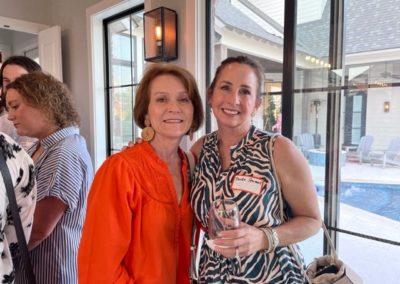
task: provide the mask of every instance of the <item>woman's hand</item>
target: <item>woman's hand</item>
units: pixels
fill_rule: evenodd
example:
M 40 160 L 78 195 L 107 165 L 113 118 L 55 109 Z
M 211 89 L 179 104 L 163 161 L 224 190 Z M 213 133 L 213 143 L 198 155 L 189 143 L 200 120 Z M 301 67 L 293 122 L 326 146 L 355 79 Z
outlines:
M 129 145 L 123 146 L 121 150 L 125 150 L 130 148 L 134 146 L 135 144 L 139 144 L 143 142 L 144 141 L 140 138 L 138 138 L 134 141 L 129 141 L 128 144 Z
M 218 234 L 218 238 L 214 239 L 215 251 L 222 255 L 226 257 L 247 256 L 254 253 L 258 251 L 267 249 L 269 245 L 267 238 L 262 230 L 255 227 L 242 222 L 239 228 L 237 229 L 223 231 Z

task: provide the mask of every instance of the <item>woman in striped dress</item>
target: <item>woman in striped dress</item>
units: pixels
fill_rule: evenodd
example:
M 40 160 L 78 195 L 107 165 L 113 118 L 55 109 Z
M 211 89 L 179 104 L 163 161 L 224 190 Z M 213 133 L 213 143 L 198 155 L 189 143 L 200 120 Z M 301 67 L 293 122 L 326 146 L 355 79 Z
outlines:
M 241 221 L 240 228 L 221 232 L 218 238 L 214 240 L 215 250 L 208 247 L 205 241 L 202 247 L 200 263 L 200 283 L 303 283 L 301 267 L 303 259 L 296 245 L 290 250 L 288 246 L 314 235 L 320 227 L 320 215 L 311 175 L 305 159 L 290 140 L 282 136 L 274 138 L 274 153 L 269 153 L 268 144 L 272 135 L 254 127 L 250 122 L 261 104 L 261 88 L 264 73 L 257 63 L 246 57 L 227 58 L 217 70 L 215 77 L 207 93 L 209 103 L 218 123 L 218 130 L 199 140 L 191 149 L 198 159 L 193 181 L 191 201 L 194 212 L 198 220 L 205 229 L 205 239 L 208 240 L 207 227 L 208 212 L 212 201 L 219 199 L 233 199 L 238 204 Z M 284 202 L 280 203 L 277 175 L 279 177 Z M 276 172 L 271 164 L 272 154 L 276 165 Z M 240 269 L 232 269 L 237 265 L 241 265 Z M 283 217 L 280 210 L 284 211 Z
M 40 72 L 34 72 L 29 74 L 23 75 L 7 86 L 6 97 L 8 109 L 8 119 L 12 121 L 16 128 L 18 135 L 33 137 L 38 139 L 28 151 L 35 163 L 37 183 L 37 202 L 31 236 L 28 246 L 37 283 L 56 284 L 77 284 L 77 272 L 76 265 L 78 244 L 80 240 L 85 213 L 88 190 L 93 176 L 93 171 L 91 161 L 84 138 L 78 132 L 79 117 L 71 101 L 68 89 L 60 82 L 51 76 Z M 28 283 L 23 272 L 17 275 L 16 283 Z

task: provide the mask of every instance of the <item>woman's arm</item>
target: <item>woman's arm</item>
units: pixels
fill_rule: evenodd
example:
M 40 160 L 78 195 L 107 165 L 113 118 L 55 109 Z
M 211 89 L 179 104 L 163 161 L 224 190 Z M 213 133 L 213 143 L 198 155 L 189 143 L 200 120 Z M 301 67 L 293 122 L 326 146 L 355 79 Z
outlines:
M 59 199 L 55 197 L 47 197 L 37 202 L 35 211 L 34 216 L 34 220 L 32 230 L 31 237 L 28 244 L 28 249 L 31 250 L 37 246 L 51 234 L 68 207 L 64 202 Z
M 301 152 L 295 146 L 292 141 L 280 135 L 275 142 L 273 154 L 277 173 L 281 182 L 281 188 L 284 200 L 287 202 L 291 209 L 293 216 L 289 221 L 276 228 L 279 237 L 280 245 L 287 245 L 305 240 L 315 234 L 321 227 L 321 219 L 314 182 L 307 162 Z
M 27 153 L 21 151 L 15 153 L 15 159 L 10 159 L 7 163 L 11 176 L 18 177 L 15 182 L 16 183 L 14 188 L 15 196 L 18 208 L 22 226 L 26 240 L 29 241 L 32 230 L 32 226 L 36 204 L 37 187 L 33 172 L 34 171 L 33 162 Z M 17 243 L 18 241 L 15 230 L 14 222 L 7 222 L 4 228 L 4 232 L 7 238 L 8 244 Z M 13 220 L 10 217 L 9 221 Z
M 281 188 L 283 197 L 291 208 L 294 216 L 287 222 L 275 228 L 279 238 L 279 246 L 289 245 L 304 240 L 313 235 L 318 231 L 321 226 L 321 219 L 314 185 L 309 167 L 304 157 L 289 139 L 279 136 L 275 142 L 273 155 L 278 176 L 281 182 Z M 238 247 L 240 256 L 248 255 L 261 250 L 267 250 L 270 246 L 268 239 L 263 231 L 256 227 L 241 222 L 240 228 L 235 230 L 224 231 L 220 233 L 221 239 L 214 240 L 217 252 L 227 257 L 233 257 L 236 253 Z

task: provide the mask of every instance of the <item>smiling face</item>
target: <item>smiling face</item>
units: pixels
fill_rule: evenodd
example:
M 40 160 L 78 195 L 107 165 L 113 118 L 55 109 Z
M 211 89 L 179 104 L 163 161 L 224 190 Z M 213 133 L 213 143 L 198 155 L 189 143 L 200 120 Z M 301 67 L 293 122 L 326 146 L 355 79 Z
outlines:
M 189 130 L 192 124 L 193 116 L 193 105 L 190 99 L 187 91 L 180 80 L 174 76 L 170 75 L 161 75 L 153 79 L 150 86 L 150 100 L 146 117 L 150 122 L 156 134 L 154 140 L 176 139 L 180 140 Z
M 19 92 L 14 89 L 9 89 L 7 92 L 8 119 L 13 122 L 15 128 L 16 128 L 18 135 L 23 136 L 27 136 L 42 139 L 48 136 L 56 130 L 57 126 L 49 120 L 41 110 L 32 106 L 28 104 L 26 100 Z
M 224 67 L 216 81 L 214 88 L 209 95 L 209 103 L 217 120 L 219 130 L 220 129 L 228 128 L 242 133 L 247 132 L 251 123 L 251 118 L 255 113 L 262 102 L 258 97 L 257 91 L 259 82 L 253 69 L 249 65 L 237 63 L 232 63 Z

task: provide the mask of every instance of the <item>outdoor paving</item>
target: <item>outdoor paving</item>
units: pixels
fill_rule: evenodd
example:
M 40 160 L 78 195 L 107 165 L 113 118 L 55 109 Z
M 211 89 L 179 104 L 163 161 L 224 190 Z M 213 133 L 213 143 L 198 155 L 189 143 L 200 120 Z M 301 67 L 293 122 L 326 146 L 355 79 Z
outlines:
M 352 267 L 363 279 L 365 284 L 379 284 L 381 283 L 396 284 L 400 283 L 400 256 L 400 247 L 398 246 L 361 238 L 345 234 L 339 234 L 339 257 Z M 342 203 L 340 209 L 340 219 L 339 228 L 394 241 L 400 242 L 400 222 L 351 206 Z M 341 169 L 341 181 L 348 182 L 389 184 L 400 184 L 400 167 L 388 167 L 384 168 L 380 165 L 361 164 L 346 162 Z M 316 235 L 300 244 L 305 255 L 306 262 L 309 263 L 314 257 L 321 255 L 322 230 Z M 310 167 L 316 184 L 323 184 L 324 180 L 325 168 L 311 165 Z M 323 198 L 318 196 L 321 212 L 323 212 Z
M 400 184 L 400 167 L 388 166 L 384 168 L 380 165 L 371 165 L 368 163 L 362 163 L 362 164 L 350 162 L 346 162 L 341 169 L 340 175 L 342 181 L 353 182 L 379 183 L 384 184 Z M 310 165 L 311 170 L 313 175 L 314 181 L 318 182 L 322 182 L 325 178 L 325 167 L 322 167 Z

